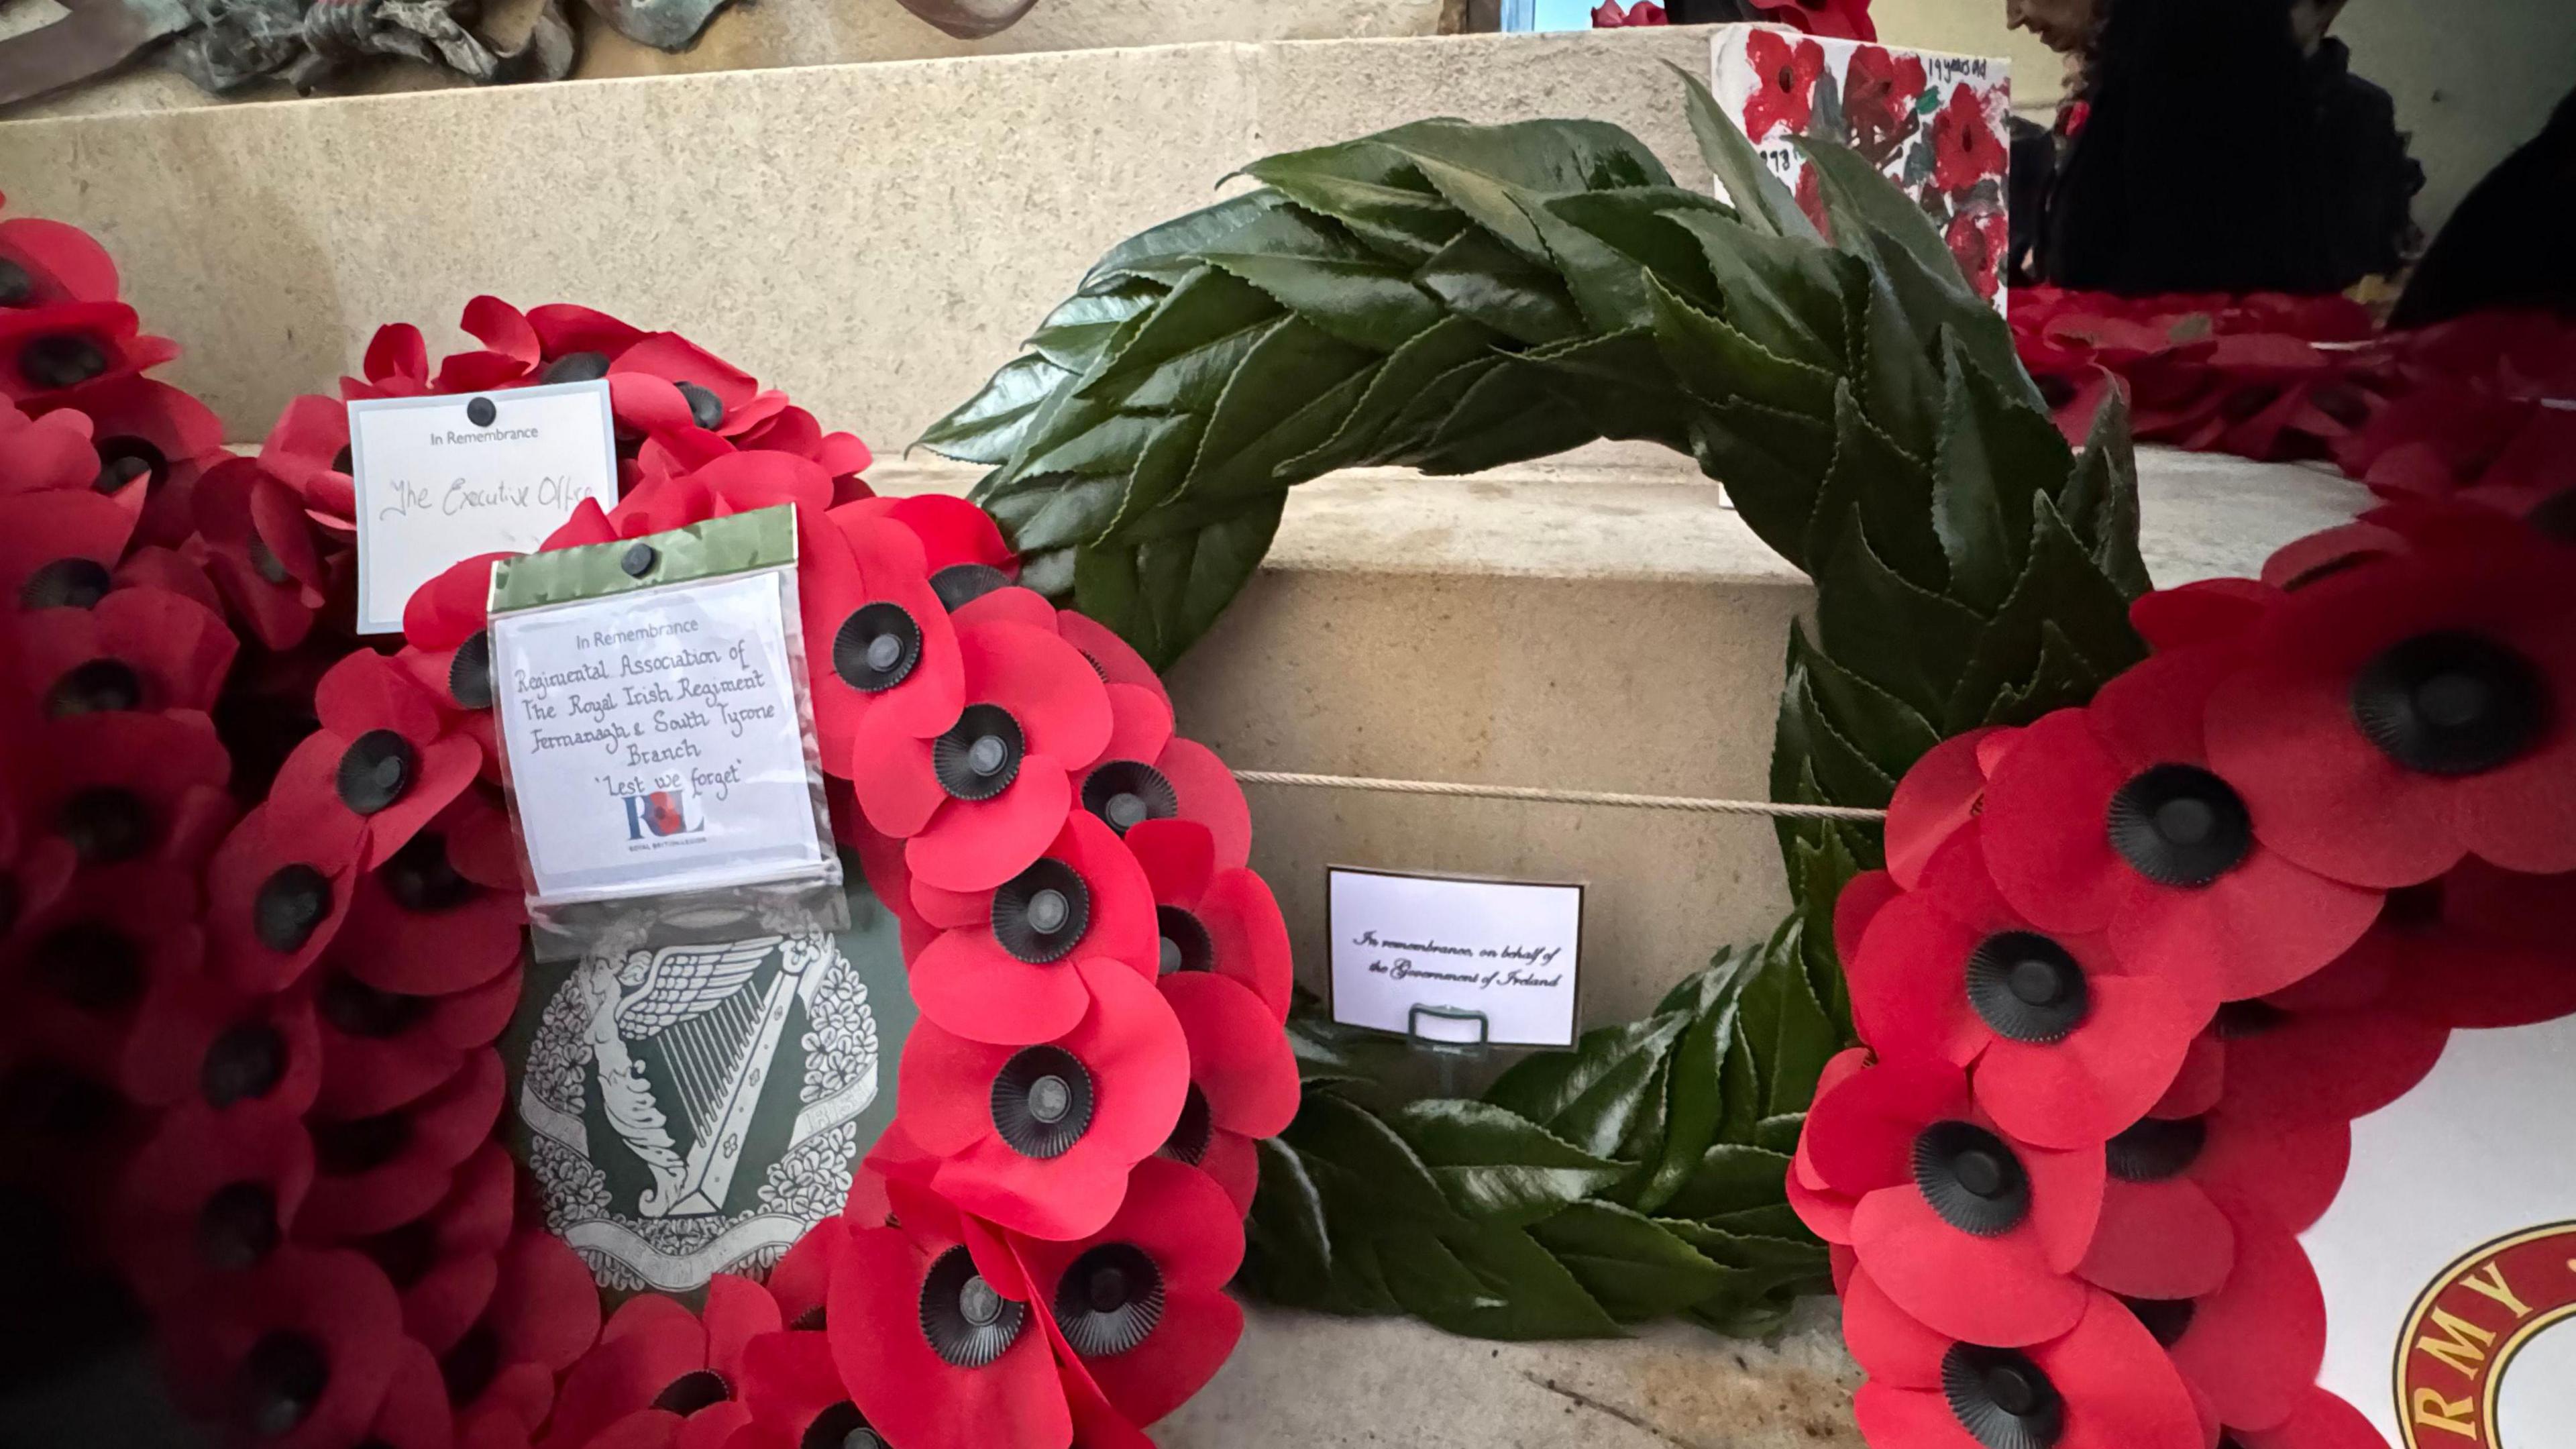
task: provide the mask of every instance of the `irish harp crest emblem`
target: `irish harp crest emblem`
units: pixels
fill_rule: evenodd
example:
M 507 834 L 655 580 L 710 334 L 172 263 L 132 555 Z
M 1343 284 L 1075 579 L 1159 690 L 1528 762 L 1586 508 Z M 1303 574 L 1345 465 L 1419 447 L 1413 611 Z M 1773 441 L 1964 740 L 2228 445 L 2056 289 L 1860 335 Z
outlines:
M 585 1256 L 605 1286 L 673 1291 L 698 1285 L 716 1271 L 759 1273 L 812 1224 L 839 1209 L 847 1189 L 861 1115 L 876 1097 L 877 1040 L 864 986 L 838 941 L 820 932 L 742 933 L 758 920 L 728 911 L 696 913 L 614 933 L 559 975 L 537 1021 L 517 1099 L 531 1166 L 547 1196 L 550 1226 Z

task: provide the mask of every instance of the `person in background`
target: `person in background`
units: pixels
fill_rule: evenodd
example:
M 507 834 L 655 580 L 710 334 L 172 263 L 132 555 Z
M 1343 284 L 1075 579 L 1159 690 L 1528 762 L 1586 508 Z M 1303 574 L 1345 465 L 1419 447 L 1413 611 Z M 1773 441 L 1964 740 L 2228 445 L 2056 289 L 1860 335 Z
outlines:
M 2400 268 L 2417 239 L 2408 216 L 2423 175 L 2407 153 L 2387 93 L 2350 73 L 2348 51 L 2326 35 L 2344 0 L 2006 0 L 2007 18 L 2069 58 L 2069 86 L 2052 147 L 2039 147 L 2025 134 L 2015 152 L 2015 211 L 2037 201 L 2039 215 L 2016 218 L 2017 279 L 2132 295 L 2198 291 L 2328 293 Z M 2055 171 L 2035 183 L 2020 175 L 2025 162 Z
M 2576 90 L 2560 101 L 2543 131 L 2488 174 L 2458 207 L 2416 269 L 2389 323 L 2398 330 L 2422 327 L 2485 308 L 2545 309 L 2576 322 L 2576 202 Z

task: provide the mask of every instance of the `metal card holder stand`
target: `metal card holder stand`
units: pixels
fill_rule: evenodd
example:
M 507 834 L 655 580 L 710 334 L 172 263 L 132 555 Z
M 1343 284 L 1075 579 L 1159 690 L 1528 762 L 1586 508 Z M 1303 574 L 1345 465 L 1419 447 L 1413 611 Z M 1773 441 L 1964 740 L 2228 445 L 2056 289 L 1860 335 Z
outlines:
M 1415 1003 L 1408 1011 L 1405 1037 L 1411 1044 L 1428 1052 L 1437 1070 L 1441 1097 L 1459 1096 L 1458 1078 L 1464 1066 L 1483 1062 L 1491 1054 L 1490 1021 L 1485 1013 L 1467 1009 Z M 1426 1035 L 1421 1028 L 1425 1018 L 1446 1022 L 1473 1022 L 1476 1034 L 1472 1039 L 1460 1041 Z

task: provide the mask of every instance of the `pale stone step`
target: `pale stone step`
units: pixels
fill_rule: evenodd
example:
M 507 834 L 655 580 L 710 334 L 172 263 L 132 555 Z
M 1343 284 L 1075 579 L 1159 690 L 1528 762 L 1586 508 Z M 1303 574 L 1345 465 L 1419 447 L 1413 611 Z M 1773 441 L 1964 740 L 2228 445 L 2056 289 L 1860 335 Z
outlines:
M 1643 1326 L 1632 1339 L 1522 1344 L 1462 1339 L 1407 1319 L 1351 1320 L 1261 1306 L 1248 1307 L 1245 1335 L 1232 1358 L 1205 1389 L 1151 1431 L 1162 1449 L 1235 1449 L 1239 1446 L 1296 1446 L 1300 1449 L 1850 1449 L 1861 1446 L 1848 1403 L 1860 1377 L 1843 1350 L 1831 1299 L 1803 1303 L 1786 1332 L 1766 1342 L 1731 1341 L 1680 1321 Z
M 1759 542 L 1688 461 L 1651 447 L 1597 445 L 1557 459 L 1460 478 L 1430 478 L 1399 469 L 1348 470 L 1295 488 L 1270 556 L 1236 604 L 1170 676 L 1182 727 L 1242 769 L 1752 800 L 1764 800 L 1786 631 L 1813 599 L 1806 579 Z M 1767 933 L 1789 905 L 1772 828 L 1763 818 L 1251 785 L 1256 862 L 1283 901 L 1303 980 L 1320 988 L 1325 971 L 1323 868 L 1337 864 L 1587 883 L 1581 1014 L 1587 1026 L 1635 1018 L 1718 947 Z M 2278 543 L 2351 518 L 2363 496 L 2350 482 L 2308 469 L 2151 449 L 2141 454 L 2145 558 L 2160 584 L 2255 571 Z M 883 463 L 870 477 L 885 492 L 964 491 L 977 470 L 916 461 Z

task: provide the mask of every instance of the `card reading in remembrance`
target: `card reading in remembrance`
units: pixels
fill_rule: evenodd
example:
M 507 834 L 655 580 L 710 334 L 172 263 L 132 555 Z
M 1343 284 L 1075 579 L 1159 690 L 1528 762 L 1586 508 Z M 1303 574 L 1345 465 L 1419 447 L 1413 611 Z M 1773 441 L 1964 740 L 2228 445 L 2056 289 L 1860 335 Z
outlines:
M 505 608 L 516 561 L 497 571 L 491 633 L 496 700 L 511 786 L 537 904 L 573 903 L 652 893 L 676 893 L 808 876 L 830 868 L 831 852 L 817 818 L 779 570 L 742 572 L 535 607 Z M 578 552 L 621 553 L 646 572 L 693 541 L 682 531 Z
M 614 427 L 605 379 L 477 394 L 356 400 L 348 405 L 359 558 L 356 625 L 359 634 L 400 632 L 405 604 L 419 587 L 450 567 L 477 554 L 534 550 L 586 498 L 607 509 L 618 502 Z
M 1578 885 L 1503 882 L 1329 867 L 1327 873 L 1327 924 L 1331 948 L 1331 1016 L 1338 1023 L 1400 1033 L 1435 1042 L 1527 1046 L 1570 1046 L 1574 1040 L 1583 889 Z

